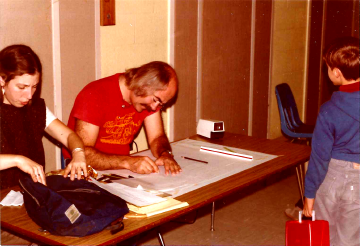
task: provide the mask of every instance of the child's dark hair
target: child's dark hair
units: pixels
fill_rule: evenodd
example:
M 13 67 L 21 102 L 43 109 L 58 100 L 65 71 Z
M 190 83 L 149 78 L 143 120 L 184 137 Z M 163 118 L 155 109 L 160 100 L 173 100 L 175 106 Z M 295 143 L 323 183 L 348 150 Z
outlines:
M 326 63 L 331 69 L 337 68 L 341 71 L 343 75 L 346 80 L 357 80 L 359 77 L 359 39 L 354 37 L 343 37 L 337 39 L 332 42 L 326 50 L 323 56 L 323 59 Z

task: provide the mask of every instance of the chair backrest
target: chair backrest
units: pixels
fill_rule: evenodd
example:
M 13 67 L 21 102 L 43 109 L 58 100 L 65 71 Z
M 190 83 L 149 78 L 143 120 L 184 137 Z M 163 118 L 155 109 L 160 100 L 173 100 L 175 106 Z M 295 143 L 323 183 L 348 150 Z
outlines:
M 298 111 L 295 100 L 293 96 L 293 94 L 288 84 L 284 83 L 276 86 L 275 91 L 277 97 L 280 116 L 280 118 L 283 114 L 283 119 L 286 124 L 288 125 L 289 129 L 294 129 L 298 127 L 304 123 L 300 120 L 300 119 Z
M 310 139 L 312 138 L 312 134 L 314 130 L 314 126 L 304 124 L 300 119 L 295 101 L 291 90 L 288 84 L 284 83 L 276 86 L 275 88 L 275 92 L 277 99 L 281 123 L 281 129 L 283 133 L 287 136 L 291 138 L 305 138 Z
M 66 165 L 64 157 L 62 151 L 60 151 L 61 155 L 61 169 L 65 169 L 66 167 Z
M 62 151 L 60 151 L 61 155 L 61 169 L 65 169 L 67 165 L 71 162 L 71 159 L 65 159 Z

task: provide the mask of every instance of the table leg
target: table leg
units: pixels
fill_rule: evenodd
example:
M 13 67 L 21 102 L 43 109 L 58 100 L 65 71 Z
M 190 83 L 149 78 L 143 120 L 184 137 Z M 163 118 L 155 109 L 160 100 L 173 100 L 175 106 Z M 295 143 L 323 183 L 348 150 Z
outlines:
M 210 230 L 213 231 L 215 231 L 214 226 L 215 212 L 215 202 L 213 202 L 212 205 L 211 220 L 211 226 Z
M 304 186 L 303 175 L 302 166 L 300 163 L 300 165 L 296 167 L 296 169 L 298 184 L 301 198 L 302 200 L 303 205 L 304 203 Z
M 161 233 L 159 229 L 157 229 L 158 237 L 159 242 L 161 246 L 165 246 L 165 243 Z

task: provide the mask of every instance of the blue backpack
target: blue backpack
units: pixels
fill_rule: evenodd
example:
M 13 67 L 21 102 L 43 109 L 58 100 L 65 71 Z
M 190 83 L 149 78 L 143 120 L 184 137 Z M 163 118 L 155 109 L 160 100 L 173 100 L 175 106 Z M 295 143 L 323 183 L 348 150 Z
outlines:
M 46 177 L 47 186 L 33 181 L 29 176 L 25 176 L 19 180 L 20 185 L 23 189 L 24 202 L 27 212 L 31 219 L 43 229 L 55 235 L 80 237 L 96 233 L 108 227 L 112 230 L 114 222 L 119 222 L 123 225 L 121 221 L 124 215 L 129 212 L 128 208 L 125 201 L 119 197 L 112 194 L 92 183 L 85 180 L 76 180 L 72 181 L 68 178 L 58 175 L 54 175 Z M 119 231 L 118 227 L 115 232 Z

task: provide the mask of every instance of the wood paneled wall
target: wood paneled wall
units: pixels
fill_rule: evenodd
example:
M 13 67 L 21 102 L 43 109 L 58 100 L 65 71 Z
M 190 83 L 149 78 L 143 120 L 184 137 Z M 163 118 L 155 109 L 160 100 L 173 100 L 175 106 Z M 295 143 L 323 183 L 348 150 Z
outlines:
M 272 1 L 256 1 L 255 20 L 255 37 L 254 50 L 253 95 L 252 120 L 252 136 L 267 138 L 268 113 L 269 74 L 270 64 L 270 55 L 271 33 L 272 3 Z
M 181 1 L 175 1 L 175 14 L 174 18 L 175 24 L 174 67 L 176 69 L 179 81 L 179 88 L 177 100 L 174 106 L 174 140 L 178 140 L 196 134 L 196 104 L 197 82 L 197 43 L 198 1 L 192 0 L 183 0 Z
M 323 1 L 312 1 L 311 6 L 311 24 L 309 42 L 309 57 L 307 67 L 308 71 L 308 75 L 307 80 L 308 81 L 307 88 L 306 113 L 304 120 L 306 124 L 315 125 L 316 119 L 318 113 L 319 91 L 319 84 L 321 73 L 321 56 L 322 44 L 321 40 L 322 36 L 322 30 L 323 8 Z
M 311 19 L 308 70 L 307 100 L 306 109 L 306 124 L 315 124 L 318 112 L 321 105 L 330 99 L 332 93 L 338 89 L 338 87 L 333 85 L 327 75 L 327 68 L 322 59 L 323 50 L 336 38 L 347 36 L 353 36 L 359 38 L 359 0 L 320 0 L 318 1 L 312 1 L 311 12 Z
M 230 0 L 226 1 L 218 0 L 212 1 L 204 1 L 203 10 L 202 69 L 200 118 L 205 119 L 211 119 L 224 121 L 226 131 L 247 135 L 248 128 L 249 102 L 250 70 L 251 32 L 251 1 L 244 1 Z
M 325 7 L 325 23 L 323 32 L 324 32 L 323 38 L 324 38 L 323 44 L 325 49 L 335 38 L 346 36 L 351 36 L 353 35 L 359 37 L 359 0 L 327 0 Z M 327 75 L 327 72 L 321 81 L 322 85 L 321 86 L 322 90 L 320 94 L 320 105 L 329 100 L 332 93 L 338 89 L 330 80 Z M 354 20 L 358 20 L 355 23 Z
M 267 131 L 269 71 L 272 0 L 256 1 L 255 18 L 252 11 L 253 1 L 249 0 L 242 1 L 236 0 L 183 0 L 185 1 L 175 1 L 175 47 L 174 51 L 175 67 L 180 81 L 178 97 L 174 109 L 174 140 L 180 139 L 196 134 L 196 118 L 219 120 L 224 121 L 226 131 L 248 135 L 250 110 L 252 117 L 251 124 L 254 136 L 266 137 Z M 252 40 L 254 50 L 253 65 L 251 57 Z M 255 31 L 252 32 L 252 21 L 255 21 Z M 254 78 L 251 82 L 251 71 Z M 253 97 L 249 96 L 252 91 Z

